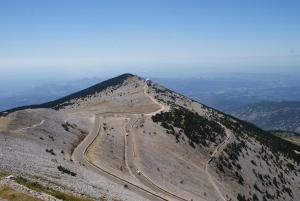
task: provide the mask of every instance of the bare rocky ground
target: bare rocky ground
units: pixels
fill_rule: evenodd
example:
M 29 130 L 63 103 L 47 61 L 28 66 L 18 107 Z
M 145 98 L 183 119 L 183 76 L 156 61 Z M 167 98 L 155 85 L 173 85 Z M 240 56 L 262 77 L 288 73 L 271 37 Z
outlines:
M 226 200 L 300 200 L 300 180 L 298 176 L 300 172 L 299 165 L 299 157 L 293 153 L 295 146 L 286 146 L 283 151 L 278 151 L 280 144 L 284 144 L 284 141 L 265 138 L 259 136 L 269 134 L 265 133 L 262 134 L 260 130 L 256 130 L 246 124 L 241 123 L 234 119 L 205 106 L 189 100 L 160 86 L 154 85 L 152 95 L 158 98 L 161 102 L 169 104 L 175 102 L 175 104 L 196 112 L 201 116 L 219 122 L 226 130 L 232 136 L 225 147 L 218 152 L 215 157 L 209 165 L 208 171 L 213 177 L 218 188 Z M 197 151 L 197 154 L 186 154 L 196 159 L 202 154 L 207 157 L 205 153 L 210 153 L 212 149 L 216 145 L 212 145 L 205 148 L 200 148 L 201 151 Z M 153 150 L 161 149 L 165 146 L 156 146 Z M 171 149 L 169 148 L 161 153 L 168 153 Z M 150 144 L 140 142 L 139 145 L 145 144 L 146 147 Z M 215 199 L 212 195 L 206 200 Z M 202 158 L 195 164 L 201 164 Z M 182 139 L 178 144 L 185 144 Z M 205 182 L 197 182 L 198 185 Z M 140 148 L 145 151 L 149 149 Z M 144 136 L 140 138 L 142 142 Z M 200 189 L 204 190 L 205 186 Z M 188 158 L 187 156 L 180 158 Z M 176 175 L 184 175 L 180 173 Z M 154 147 L 157 144 L 153 143 Z M 196 189 L 191 187 L 189 189 Z
M 159 126 L 153 123 L 152 120 L 146 120 L 143 124 L 142 128 L 139 126 L 135 133 L 136 137 L 136 152 L 137 158 L 136 160 L 140 167 L 141 171 L 162 187 L 163 186 L 170 191 L 189 199 L 197 200 L 199 197 L 205 200 L 215 200 L 219 199 L 207 178 L 204 167 L 205 167 L 206 155 L 202 150 L 195 150 L 187 143 L 188 139 L 182 138 L 180 143 L 176 143 L 174 136 L 166 135 L 164 130 Z
M 87 153 L 87 158 L 92 161 L 93 161 L 95 165 L 104 167 L 106 169 L 112 171 L 116 174 L 124 178 L 127 180 L 131 180 L 129 171 L 127 168 L 125 158 L 125 131 L 124 129 L 129 120 L 123 117 L 118 117 L 114 115 L 114 116 L 103 117 L 102 126 L 102 131 L 89 149 Z
M 267 144 L 263 138 L 259 137 L 261 132 L 245 125 L 239 121 L 160 86 L 134 76 L 130 76 L 119 85 L 114 85 L 94 94 L 70 100 L 62 104 L 59 111 L 48 109 L 23 110 L 12 113 L 0 119 L 0 169 L 8 170 L 14 174 L 23 176 L 60 190 L 97 199 L 104 196 L 109 200 L 119 199 L 124 200 L 147 200 L 138 192 L 119 184 L 79 163 L 71 160 L 74 148 L 87 136 L 97 122 L 95 115 L 100 116 L 100 131 L 94 140 L 87 148 L 87 152 L 82 154 L 94 165 L 102 168 L 119 178 L 135 184 L 158 195 L 164 194 L 168 200 L 205 200 L 210 201 L 221 200 L 225 201 L 270 200 L 300 200 L 300 180 L 298 176 L 300 172 L 299 165 L 291 152 L 280 151 L 275 153 L 272 144 Z M 62 166 L 74 172 L 76 176 L 61 173 L 57 166 Z M 193 124 L 184 127 L 186 119 L 197 122 L 197 127 Z M 129 164 L 133 164 L 141 172 L 138 174 L 132 170 Z M 157 111 L 163 111 L 158 116 Z M 168 115 L 173 117 L 168 121 Z M 200 129 L 195 134 L 194 129 Z M 274 144 L 279 142 L 274 139 Z
M 124 200 L 144 200 L 143 198 L 115 183 L 89 170 L 82 166 L 73 163 L 70 159 L 70 157 L 73 146 L 77 144 L 82 134 L 80 129 L 75 125 L 73 129 L 70 125 L 67 132 L 62 125 L 68 120 L 75 117 L 69 117 L 53 110 L 42 109 L 42 110 L 20 111 L 21 114 L 14 113 L 8 116 L 9 121 L 8 126 L 11 129 L 2 130 L 0 136 L 0 169 L 8 171 L 16 175 L 21 176 L 35 180 L 45 185 L 59 190 L 73 193 L 77 195 L 84 195 L 98 199 L 101 197 L 105 197 L 109 200 L 121 199 Z M 67 174 L 63 174 L 56 168 L 60 165 L 69 169 L 77 174 L 75 178 Z M 25 129 L 20 131 L 15 131 L 20 128 L 18 121 L 25 127 L 29 127 L 45 119 L 45 123 L 38 127 Z M 33 120 L 25 120 L 30 118 L 33 117 Z M 54 151 L 47 152 L 46 149 Z

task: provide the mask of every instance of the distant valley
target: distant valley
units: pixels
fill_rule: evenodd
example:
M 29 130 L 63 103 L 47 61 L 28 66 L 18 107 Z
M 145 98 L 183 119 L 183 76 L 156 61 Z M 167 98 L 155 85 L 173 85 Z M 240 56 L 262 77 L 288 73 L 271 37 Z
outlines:
M 281 138 L 291 142 L 299 146 L 300 146 L 300 134 L 298 133 L 291 132 L 287 131 L 282 131 L 278 130 L 276 131 L 272 131 L 270 132 L 277 136 Z
M 253 104 L 250 104 L 233 109 L 229 112 L 233 115 L 239 118 L 253 123 L 266 130 L 280 130 L 293 132 L 300 133 L 300 102 L 294 101 L 284 101 L 282 102 L 261 102 Z

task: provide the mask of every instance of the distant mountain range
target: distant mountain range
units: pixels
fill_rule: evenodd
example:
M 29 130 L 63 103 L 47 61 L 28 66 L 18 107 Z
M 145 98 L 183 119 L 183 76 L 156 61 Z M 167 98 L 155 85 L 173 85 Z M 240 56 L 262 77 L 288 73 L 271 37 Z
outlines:
M 105 79 L 101 78 L 85 78 L 87 79 L 82 79 L 74 81 L 59 82 L 37 85 L 39 84 L 33 84 L 30 86 L 19 86 L 22 84 L 16 84 L 11 90 L 2 86 L 0 89 L 0 111 L 27 105 L 39 104 L 51 101 L 83 89 L 88 87 L 101 81 Z
M 245 78 L 243 76 L 239 77 L 238 76 L 216 77 L 181 79 L 172 79 L 168 78 L 152 79 L 156 82 L 168 87 L 173 90 L 199 101 L 211 107 L 230 113 L 232 109 L 245 105 L 265 101 L 272 101 L 276 102 L 285 101 L 300 101 L 300 81 L 294 81 L 278 76 L 271 77 L 257 76 L 259 77 L 253 75 Z
M 280 130 L 289 131 L 293 132 L 300 133 L 300 101 L 294 101 L 272 102 L 262 102 L 250 104 L 232 109 L 229 113 L 239 118 L 253 123 L 266 130 Z
M 283 101 L 300 101 L 300 81 L 292 77 L 280 75 L 250 74 L 224 74 L 217 76 L 209 76 L 198 78 L 150 78 L 154 81 L 182 94 L 201 102 L 211 107 L 230 113 L 232 109 L 243 105 L 265 101 L 272 101 L 276 102 Z M 103 78 L 87 78 L 82 80 L 72 81 L 65 81 L 55 82 L 48 81 L 48 84 L 39 84 L 35 82 L 27 85 L 15 83 L 12 87 L 10 83 L 0 86 L 0 111 L 6 110 L 12 108 L 27 105 L 38 104 L 51 101 L 75 92 L 81 90 L 104 80 Z

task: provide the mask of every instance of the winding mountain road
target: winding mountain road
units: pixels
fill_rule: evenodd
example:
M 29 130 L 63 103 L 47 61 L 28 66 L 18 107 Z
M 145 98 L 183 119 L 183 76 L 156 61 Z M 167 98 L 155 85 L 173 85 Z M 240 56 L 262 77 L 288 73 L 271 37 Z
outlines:
M 169 110 L 168 108 L 160 103 L 154 98 L 147 93 L 148 87 L 149 86 L 145 85 L 144 90 L 144 94 L 149 98 L 156 104 L 160 106 L 159 110 L 149 113 L 142 114 L 136 113 L 131 113 L 113 112 L 99 113 L 95 115 L 95 120 L 93 128 L 89 134 L 85 138 L 74 150 L 71 158 L 74 162 L 78 163 L 111 180 L 121 185 L 127 185 L 130 190 L 135 192 L 150 200 L 158 201 L 165 200 L 172 200 L 189 201 L 189 200 L 176 195 L 161 187 L 141 172 L 139 170 L 135 161 L 135 154 L 133 134 L 129 134 L 131 130 L 138 121 L 146 116 L 152 116 L 163 111 Z M 129 119 L 129 121 L 124 130 L 125 150 L 125 161 L 127 168 L 132 176 L 138 180 L 142 184 L 140 185 L 132 182 L 120 177 L 105 169 L 101 167 L 95 165 L 90 161 L 86 158 L 86 153 L 88 149 L 99 135 L 102 130 L 102 119 L 107 115 L 120 115 L 124 116 Z M 205 170 L 212 185 L 222 200 L 226 201 L 218 187 L 215 183 L 212 177 L 208 171 L 208 166 L 212 159 L 222 150 L 221 147 L 225 147 L 230 137 L 231 136 L 227 136 L 226 140 L 222 143 L 216 147 L 210 158 L 206 163 Z
M 133 135 L 129 135 L 130 131 L 134 126 L 142 117 L 139 117 L 141 118 L 130 120 L 125 129 L 126 134 L 125 137 L 126 152 L 125 155 L 126 160 L 125 161 L 129 170 L 129 172 L 143 184 L 147 186 L 157 192 L 159 192 L 166 195 L 174 200 L 189 201 L 186 199 L 176 195 L 173 193 L 166 190 L 162 187 L 157 184 L 148 177 L 142 172 L 140 172 L 135 162 L 134 142 Z M 148 87 L 146 84 L 144 87 L 144 93 L 151 101 L 160 106 L 160 109 L 150 113 L 146 113 L 143 115 L 148 116 L 153 116 L 164 111 L 168 110 L 166 106 L 162 104 L 161 104 L 154 98 L 147 93 Z
M 125 131 L 126 133 L 130 132 L 130 128 L 142 117 L 142 114 L 134 113 L 110 112 L 104 113 L 99 113 L 95 115 L 94 126 L 92 130 L 79 145 L 75 148 L 71 157 L 73 161 L 82 165 L 102 175 L 119 184 L 124 185 L 126 184 L 132 190 L 148 199 L 153 200 L 178 200 L 187 201 L 187 200 L 165 190 L 157 185 L 153 182 L 147 177 L 143 174 L 138 174 L 137 172 L 138 168 L 134 161 L 135 154 L 134 153 L 134 144 L 132 139 L 125 134 L 125 141 L 126 145 L 125 150 L 125 154 L 127 167 L 132 175 L 136 178 L 144 185 L 140 186 L 124 179 L 100 167 L 95 165 L 90 161 L 86 158 L 86 153 L 88 149 L 93 143 L 102 130 L 101 118 L 106 115 L 124 115 L 130 119 L 130 120 L 126 126 Z M 158 105 L 160 105 L 160 109 L 156 111 L 149 113 L 143 115 L 151 116 L 166 110 L 165 106 L 160 104 L 147 93 L 147 85 L 144 89 L 145 95 Z M 146 186 L 152 190 L 149 190 L 142 186 Z M 133 120 L 133 115 L 139 117 L 134 119 Z
M 128 181 L 102 168 L 93 164 L 91 161 L 87 160 L 86 153 L 88 149 L 92 144 L 100 133 L 102 127 L 101 126 L 100 120 L 101 116 L 99 115 L 110 114 L 108 113 L 104 113 L 100 114 L 95 115 L 95 122 L 94 126 L 92 130 L 86 138 L 75 148 L 73 153 L 72 156 L 72 160 L 75 162 L 85 166 L 85 167 L 90 169 L 99 174 L 121 185 L 127 185 L 129 189 L 137 193 L 150 200 L 159 201 L 163 200 L 167 200 L 167 199 L 161 196 Z

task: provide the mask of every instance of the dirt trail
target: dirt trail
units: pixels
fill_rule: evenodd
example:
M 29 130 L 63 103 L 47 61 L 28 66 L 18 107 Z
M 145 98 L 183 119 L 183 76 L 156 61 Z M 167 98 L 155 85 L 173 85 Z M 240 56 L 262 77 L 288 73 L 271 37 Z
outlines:
M 207 161 L 205 165 L 205 171 L 207 175 L 209 180 L 216 191 L 220 197 L 223 201 L 226 201 L 225 197 L 222 194 L 222 193 L 214 181 L 212 176 L 211 175 L 208 170 L 209 166 L 209 164 L 217 154 L 219 154 L 225 148 L 228 143 L 231 136 L 231 132 L 225 128 L 224 127 L 226 135 L 226 139 L 220 144 L 217 146 L 213 152 L 210 157 Z M 155 103 L 161 107 L 161 109 L 155 112 L 146 115 L 152 116 L 165 110 L 166 110 L 166 107 L 158 102 L 158 101 L 147 93 L 147 89 L 146 87 L 144 92 L 147 97 L 148 97 Z
M 162 104 L 159 103 L 155 98 L 151 96 L 147 93 L 148 87 L 146 84 L 144 88 L 144 93 L 147 97 L 151 99 L 151 101 L 160 106 L 162 108 L 158 110 L 150 113 L 145 114 L 145 115 L 150 116 L 152 116 L 162 112 L 162 111 L 166 111 L 168 110 L 166 106 Z
M 215 157 L 217 155 L 223 151 L 223 150 L 227 145 L 231 137 L 232 136 L 230 131 L 226 128 L 224 128 L 225 130 L 226 135 L 226 139 L 221 143 L 217 146 L 207 161 L 205 166 L 205 170 L 209 180 L 216 191 L 220 197 L 223 201 L 227 201 L 227 200 L 223 195 L 221 191 L 217 185 L 216 184 L 212 176 L 209 172 L 209 164 Z
M 41 120 L 41 122 L 28 127 L 26 127 L 19 129 L 13 131 L 16 132 L 20 132 L 24 130 L 30 129 L 31 128 L 35 128 L 42 125 L 43 123 L 44 125 L 45 120 Z

